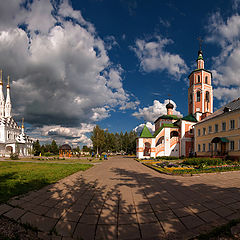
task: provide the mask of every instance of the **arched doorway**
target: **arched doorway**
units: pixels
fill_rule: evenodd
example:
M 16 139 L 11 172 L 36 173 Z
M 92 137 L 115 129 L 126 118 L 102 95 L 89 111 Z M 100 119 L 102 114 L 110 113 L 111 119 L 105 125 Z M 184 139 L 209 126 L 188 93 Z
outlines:
M 6 149 L 6 154 L 10 154 L 9 155 L 13 153 L 13 147 L 11 146 L 7 146 Z
M 150 156 L 151 152 L 151 144 L 147 142 L 146 144 L 145 142 L 144 149 L 144 156 Z

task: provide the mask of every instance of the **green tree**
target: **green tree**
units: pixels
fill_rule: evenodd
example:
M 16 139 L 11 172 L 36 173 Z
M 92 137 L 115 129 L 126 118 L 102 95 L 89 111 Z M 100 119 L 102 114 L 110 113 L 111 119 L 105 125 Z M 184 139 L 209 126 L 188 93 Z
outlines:
M 50 148 L 50 152 L 54 154 L 55 155 L 57 155 L 59 153 L 59 149 L 58 145 L 57 145 L 55 140 L 52 140 L 51 147 Z
M 41 146 L 39 142 L 39 140 L 36 140 L 33 144 L 33 150 L 34 156 L 39 156 L 41 152 Z
M 104 130 L 102 129 L 97 125 L 96 125 L 93 130 L 91 137 L 91 138 L 93 145 L 93 150 L 98 154 L 102 153 L 103 149 L 104 151 L 105 143 L 105 137 Z

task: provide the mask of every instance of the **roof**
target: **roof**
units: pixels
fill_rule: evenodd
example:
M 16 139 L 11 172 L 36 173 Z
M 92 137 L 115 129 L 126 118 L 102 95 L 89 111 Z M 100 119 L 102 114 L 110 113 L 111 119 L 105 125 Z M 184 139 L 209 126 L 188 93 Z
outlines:
M 64 144 L 58 148 L 61 150 L 71 150 L 71 149 L 70 145 L 66 144 Z
M 153 138 L 152 134 L 151 133 L 145 124 L 144 127 L 140 135 L 140 138 Z
M 223 137 L 214 137 L 216 138 L 212 139 L 211 143 L 218 143 L 219 142 L 228 143 L 229 141 L 227 138 Z
M 209 116 L 205 118 L 196 124 L 199 124 L 214 118 L 220 116 L 231 113 L 233 111 L 240 110 L 240 98 L 239 98 L 237 99 L 236 99 L 228 103 L 213 113 Z M 224 109 L 229 109 L 229 111 L 224 111 Z
M 164 115 L 160 116 L 157 120 L 156 119 L 154 123 L 155 123 L 160 119 L 164 119 L 177 120 L 181 118 L 182 117 L 180 117 L 176 115 Z
M 153 136 L 155 138 L 163 128 L 178 128 L 180 127 L 172 123 L 168 124 L 167 123 L 163 123 L 161 127 L 156 131 L 155 132 Z
M 186 116 L 181 119 L 182 120 L 193 122 L 198 122 L 196 118 L 191 114 L 190 114 Z

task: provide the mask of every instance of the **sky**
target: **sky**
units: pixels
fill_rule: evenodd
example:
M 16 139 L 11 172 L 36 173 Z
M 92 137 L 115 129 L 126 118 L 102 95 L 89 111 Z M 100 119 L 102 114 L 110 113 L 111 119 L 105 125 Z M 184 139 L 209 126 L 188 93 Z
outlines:
M 188 76 L 196 67 L 197 53 L 199 49 L 198 37 L 203 40 L 202 49 L 205 62 L 205 68 L 213 72 L 214 106 L 215 110 L 224 104 L 240 96 L 240 0 L 195 1 L 121 0 L 23 0 L 0 0 L 0 67 L 3 71 L 3 79 L 6 87 L 6 78 L 10 76 L 13 116 L 18 122 L 24 116 L 27 132 L 34 140 L 38 139 L 43 143 L 55 139 L 59 144 L 66 143 L 73 145 L 91 145 L 89 137 L 93 128 L 97 124 L 111 132 L 139 131 L 145 122 L 154 131 L 153 121 L 166 112 L 165 106 L 170 98 L 175 107 L 173 112 L 178 115 L 187 115 L 187 102 Z

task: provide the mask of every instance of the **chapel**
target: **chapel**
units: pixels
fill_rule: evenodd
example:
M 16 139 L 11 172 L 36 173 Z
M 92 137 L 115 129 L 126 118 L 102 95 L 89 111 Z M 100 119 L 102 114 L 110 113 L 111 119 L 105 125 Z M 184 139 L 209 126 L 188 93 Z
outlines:
M 10 93 L 10 79 L 8 75 L 8 82 L 6 88 L 7 95 L 5 100 L 3 91 L 3 87 L 2 70 L 0 70 L 0 156 L 8 157 L 12 154 L 16 153 L 20 156 L 30 156 L 32 153 L 33 141 L 25 134 L 24 129 L 24 120 L 22 120 L 22 127 L 18 126 L 17 122 L 13 119 L 12 114 L 12 107 Z

